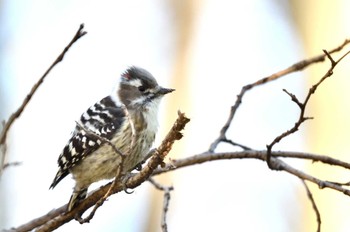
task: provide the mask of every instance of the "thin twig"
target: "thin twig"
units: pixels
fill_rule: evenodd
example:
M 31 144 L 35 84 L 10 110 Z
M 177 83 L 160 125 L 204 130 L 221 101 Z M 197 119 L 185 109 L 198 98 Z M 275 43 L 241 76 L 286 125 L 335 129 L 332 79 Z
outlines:
M 71 41 L 70 42 L 64 49 L 62 52 L 51 65 L 39 80 L 34 85 L 23 101 L 21 105 L 9 118 L 3 127 L 1 132 L 0 135 L 0 146 L 4 146 L 6 142 L 6 140 L 8 132 L 12 125 L 15 120 L 20 117 L 20 116 L 31 99 L 39 87 L 43 82 L 45 78 L 56 65 L 62 61 L 65 55 L 73 44 L 87 33 L 86 31 L 83 31 L 85 25 L 81 24 L 78 30 Z M 5 152 L 2 159 L 5 160 Z M 3 166 L 0 166 L 0 169 L 3 169 Z
M 318 226 L 317 224 L 317 230 L 315 231 L 320 232 L 321 230 L 321 216 L 315 201 L 311 192 L 309 188 L 303 179 L 301 179 L 302 182 L 306 190 L 307 194 L 308 197 L 311 203 L 316 216 L 317 222 Z
M 149 182 L 153 184 L 157 189 L 164 192 L 162 216 L 161 223 L 161 227 L 163 232 L 167 232 L 168 230 L 167 222 L 166 217 L 167 219 L 167 214 L 169 206 L 170 198 L 170 193 L 173 189 L 174 190 L 173 186 L 169 186 L 167 187 L 160 184 L 156 182 L 153 178 L 148 178 Z
M 226 122 L 222 128 L 218 137 L 210 146 L 208 152 L 214 152 L 219 143 L 226 139 L 226 133 L 229 128 L 234 117 L 239 107 L 242 102 L 243 97 L 246 92 L 257 86 L 259 86 L 280 78 L 291 73 L 303 70 L 305 68 L 310 65 L 316 63 L 325 61 L 326 54 L 324 52 L 323 54 L 316 56 L 312 58 L 300 61 L 287 68 L 273 74 L 269 76 L 263 78 L 253 83 L 243 86 L 240 92 L 237 97 L 235 104 L 231 106 L 229 116 Z M 350 43 L 350 39 L 346 39 L 341 45 L 333 49 L 328 52 L 330 54 L 341 51 L 346 45 Z

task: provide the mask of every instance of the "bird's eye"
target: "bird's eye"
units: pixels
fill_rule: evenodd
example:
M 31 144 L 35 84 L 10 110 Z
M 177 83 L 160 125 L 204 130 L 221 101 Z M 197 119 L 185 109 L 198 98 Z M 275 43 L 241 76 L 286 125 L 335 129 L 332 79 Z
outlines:
M 146 89 L 146 87 L 144 86 L 139 86 L 138 89 L 140 92 L 144 92 Z

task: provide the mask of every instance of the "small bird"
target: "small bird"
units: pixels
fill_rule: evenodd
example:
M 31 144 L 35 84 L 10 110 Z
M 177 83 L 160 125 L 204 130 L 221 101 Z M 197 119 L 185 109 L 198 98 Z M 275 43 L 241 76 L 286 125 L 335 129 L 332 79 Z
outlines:
M 150 73 L 144 69 L 138 67 L 132 66 L 122 73 L 120 81 L 112 94 L 104 98 L 90 107 L 87 111 L 82 114 L 68 142 L 64 148 L 58 159 L 59 169 L 50 187 L 52 189 L 64 178 L 71 173 L 75 182 L 75 186 L 73 192 L 69 201 L 67 211 L 71 211 L 79 202 L 86 198 L 88 187 L 93 183 L 105 179 L 112 179 L 118 175 L 122 176 L 132 171 L 142 163 L 146 157 L 154 141 L 158 126 L 158 121 L 157 116 L 160 100 L 165 95 L 175 90 L 161 87 Z M 115 149 L 119 149 L 117 153 Z

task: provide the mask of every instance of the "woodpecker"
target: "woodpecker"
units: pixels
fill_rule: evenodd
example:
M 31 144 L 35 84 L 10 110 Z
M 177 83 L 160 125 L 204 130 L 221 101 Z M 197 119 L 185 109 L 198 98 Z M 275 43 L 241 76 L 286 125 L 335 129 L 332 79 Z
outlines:
M 70 138 L 58 158 L 58 164 L 59 168 L 55 177 L 50 187 L 51 190 L 64 178 L 71 173 L 75 183 L 74 189 L 69 201 L 67 211 L 71 211 L 79 202 L 86 198 L 88 188 L 91 184 L 100 180 L 111 179 L 118 175 L 122 176 L 132 171 L 142 163 L 146 157 L 154 141 L 158 126 L 158 122 L 157 115 L 160 101 L 163 96 L 175 90 L 161 87 L 150 73 L 144 69 L 138 67 L 132 66 L 122 73 L 120 80 L 114 91 L 108 96 L 93 105 L 85 112 L 81 116 Z

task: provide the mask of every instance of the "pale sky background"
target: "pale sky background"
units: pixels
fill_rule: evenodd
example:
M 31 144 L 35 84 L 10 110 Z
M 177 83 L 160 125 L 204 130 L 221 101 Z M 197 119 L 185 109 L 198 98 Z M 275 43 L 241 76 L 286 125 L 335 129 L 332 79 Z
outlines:
M 43 1 L 19 1 L 1 0 L 0 5 L 0 103 L 1 107 L 0 118 L 5 120 L 18 107 L 30 89 L 71 39 L 81 23 L 85 24 L 86 35 L 75 44 L 62 62 L 54 68 L 36 94 L 19 120 L 15 122 L 8 138 L 8 161 L 22 161 L 22 166 L 7 169 L 0 180 L 0 229 L 18 226 L 68 202 L 74 184 L 69 175 L 53 191 L 48 189 L 57 170 L 57 159 L 81 113 L 112 90 L 121 72 L 129 65 L 137 65 L 150 71 L 164 87 L 172 87 L 179 77 L 182 83 L 162 102 L 160 132 L 156 145 L 175 119 L 177 108 L 183 111 L 192 119 L 185 131 L 185 136 L 176 146 L 181 147 L 181 154 L 170 153 L 170 157 L 184 157 L 205 151 L 218 134 L 242 86 L 284 68 L 306 57 L 303 42 L 295 27 L 288 1 L 223 1 L 208 0 L 196 2 L 199 7 L 194 20 L 189 43 L 189 49 L 186 53 L 186 77 L 174 76 L 179 45 L 175 28 L 176 22 L 184 19 L 171 8 L 170 1 L 153 0 L 107 1 Z M 173 185 L 175 189 L 172 193 L 168 217 L 168 231 L 302 231 L 302 226 L 305 222 L 304 209 L 310 206 L 299 180 L 287 174 L 268 170 L 265 163 L 254 160 L 232 160 L 209 163 L 179 170 L 161 181 L 164 185 Z M 298 109 L 282 91 L 283 87 L 302 98 L 308 88 L 304 73 L 295 73 L 278 81 L 256 89 L 246 95 L 228 134 L 228 138 L 256 149 L 262 149 L 278 135 L 293 125 L 298 114 Z M 148 215 L 155 206 L 150 203 L 151 196 L 157 192 L 149 183 L 145 183 L 129 195 L 122 193 L 113 196 L 99 209 L 91 222 L 83 225 L 73 221 L 61 227 L 58 231 L 147 231 Z M 306 151 L 305 125 L 298 134 L 277 145 L 276 150 Z M 228 151 L 236 149 L 222 144 L 217 151 Z M 336 44 L 326 44 L 312 55 L 320 54 L 322 48 L 333 48 Z M 160 214 L 154 216 L 156 227 L 160 232 Z M 303 163 L 293 162 L 297 167 L 304 168 Z M 100 182 L 88 190 L 99 187 Z M 346 39 L 346 34 L 339 37 Z

